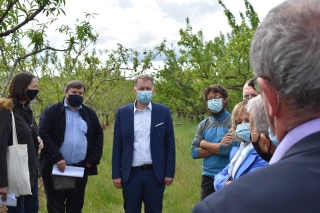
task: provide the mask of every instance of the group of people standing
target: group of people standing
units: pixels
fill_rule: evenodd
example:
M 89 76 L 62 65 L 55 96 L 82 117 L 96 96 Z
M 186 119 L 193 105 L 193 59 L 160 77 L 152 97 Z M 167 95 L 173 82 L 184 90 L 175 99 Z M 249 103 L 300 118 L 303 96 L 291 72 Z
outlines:
M 103 132 L 96 113 L 90 108 L 83 104 L 83 99 L 86 89 L 84 84 L 80 81 L 75 80 L 68 83 L 65 88 L 63 100 L 47 107 L 41 114 L 38 127 L 35 121 L 30 103 L 38 93 L 37 78 L 29 72 L 20 72 L 14 76 L 10 84 L 9 97 L 0 99 L 0 134 L 2 139 L 0 143 L 1 148 L 0 177 L 0 194 L 5 202 L 8 188 L 8 182 L 6 152 L 8 146 L 12 145 L 12 111 L 15 120 L 19 144 L 28 144 L 29 171 L 32 194 L 17 196 L 17 207 L 8 206 L 8 213 L 37 213 L 39 208 L 38 199 L 38 178 L 40 169 L 46 196 L 48 213 L 80 213 L 83 209 L 85 189 L 89 175 L 98 175 L 97 167 L 102 156 L 103 144 Z M 145 207 L 145 212 L 162 212 L 162 203 L 165 186 L 172 184 L 175 170 L 175 140 L 171 112 L 167 106 L 151 102 L 154 91 L 154 79 L 148 74 L 137 77 L 134 81 L 134 92 L 137 98 L 135 102 L 120 108 L 117 113 L 114 128 L 114 137 L 112 159 L 112 175 L 114 186 L 123 190 L 124 208 L 126 212 L 140 212 L 143 202 Z M 59 177 L 52 175 L 54 164 L 62 174 L 67 166 L 84 167 L 84 174 L 82 178 L 74 178 L 75 182 L 73 188 L 63 189 L 54 188 Z M 38 160 L 38 148 L 42 149 Z M 71 179 L 62 179 L 61 181 L 69 182 Z
M 320 177 L 320 60 L 320 25 L 318 21 L 320 17 L 320 4 L 315 0 L 288 0 L 271 10 L 256 31 L 252 44 L 250 56 L 253 69 L 256 77 L 247 82 L 243 89 L 243 101 L 236 105 L 231 114 L 227 111 L 228 103 L 228 92 L 222 85 L 214 84 L 204 89 L 204 96 L 210 116 L 199 123 L 191 148 L 191 154 L 194 159 L 202 158 L 201 200 L 191 211 L 195 213 L 243 212 L 247 213 L 318 212 Z M 88 176 L 98 174 L 97 166 L 100 162 L 103 148 L 103 132 L 96 113 L 84 104 L 85 85 L 79 81 L 71 81 L 65 87 L 63 100 L 47 107 L 41 115 L 38 127 L 35 121 L 30 104 L 38 93 L 37 80 L 31 73 L 21 72 L 13 77 L 9 90 L 9 98 L 0 99 L 0 194 L 5 201 L 8 188 L 6 153 L 7 147 L 12 144 L 12 136 L 11 111 L 14 116 L 19 143 L 28 145 L 28 162 L 32 195 L 24 195 L 17 198 L 17 206 L 8 208 L 8 213 L 17 212 L 38 213 L 38 178 L 40 169 L 42 175 L 47 201 L 47 209 L 49 213 L 81 213 Z M 112 177 L 114 186 L 122 189 L 125 213 L 140 213 L 143 202 L 146 213 L 161 213 L 165 186 L 173 183 L 175 168 L 175 141 L 173 124 L 170 110 L 167 106 L 152 102 L 154 91 L 154 79 L 148 74 L 137 76 L 134 82 L 135 101 L 118 109 L 115 120 L 112 159 Z M 52 169 L 55 164 L 61 173 L 68 166 L 84 167 L 84 178 L 77 178 L 73 188 L 66 190 L 55 190 Z M 40 165 L 38 161 L 38 152 L 41 148 Z
M 318 0 L 287 0 L 271 10 L 256 30 L 251 46 L 250 57 L 253 70 L 256 77 L 247 84 L 253 88 L 245 88 L 245 93 L 255 90 L 260 93 L 257 97 L 250 99 L 246 110 L 249 115 L 249 130 L 244 131 L 243 116 L 241 120 L 242 124 L 235 119 L 231 125 L 236 125 L 236 135 L 244 141 L 228 166 L 211 178 L 216 190 L 194 206 L 192 213 L 231 213 L 235 212 L 256 213 L 276 213 L 285 212 L 296 213 L 303 212 L 314 213 L 319 212 L 320 162 L 320 62 L 320 24 L 317 20 L 320 16 L 320 5 Z M 251 155 L 259 155 L 260 159 L 256 158 L 249 167 L 245 166 Z M 264 162 L 262 160 L 269 161 L 269 165 L 261 167 Z M 247 154 L 247 158 L 242 160 L 242 156 Z M 245 171 L 241 177 L 236 176 Z M 201 147 L 202 142 L 197 146 L 193 148 Z M 237 111 L 239 103 L 233 111 Z M 244 94 L 248 99 L 251 95 Z M 240 168 L 247 167 L 246 171 Z M 250 148 L 250 142 L 254 149 Z M 250 154 L 246 151 L 251 149 Z
M 39 208 L 38 195 L 38 178 L 41 173 L 47 200 L 47 210 L 49 213 L 76 212 L 81 212 L 83 206 L 86 183 L 89 175 L 95 175 L 98 173 L 97 168 L 102 155 L 103 145 L 103 132 L 96 113 L 91 109 L 83 104 L 83 98 L 85 91 L 85 87 L 83 83 L 75 80 L 68 83 L 64 92 L 65 95 L 62 101 L 47 107 L 41 115 L 39 125 L 39 127 L 35 121 L 30 103 L 37 95 L 39 91 L 36 77 L 32 74 L 28 72 L 20 72 L 13 77 L 9 88 L 9 98 L 0 98 L 0 134 L 1 138 L 0 143 L 0 193 L 4 202 L 7 198 L 8 186 L 7 162 L 6 155 L 7 147 L 12 145 L 12 136 L 14 130 L 12 126 L 12 116 L 14 117 L 16 128 L 17 139 L 19 144 L 27 144 L 28 156 L 28 167 L 30 179 L 31 195 L 22 195 L 17 198 L 17 206 L 8 206 L 8 213 L 37 213 Z M 53 165 L 57 165 L 59 171 L 64 172 L 66 165 L 68 165 L 85 168 L 83 178 L 74 178 L 75 182 L 72 190 L 54 190 L 52 171 Z M 41 149 L 40 160 L 38 155 L 39 149 Z
M 257 143 L 263 133 L 269 140 L 270 130 L 263 105 L 261 96 L 254 88 L 252 84 L 253 79 L 245 83 L 243 90 L 243 100 L 235 106 L 231 114 L 227 111 L 228 103 L 228 91 L 222 86 L 217 84 L 208 86 L 204 91 L 204 97 L 207 102 L 207 107 L 209 111 L 209 117 L 199 123 L 191 149 L 191 154 L 194 159 L 203 158 L 201 190 L 201 200 L 224 186 L 229 184 L 245 174 L 267 165 L 270 159 L 266 159 L 261 151 Z M 253 108 L 261 114 L 264 115 L 263 120 L 260 116 L 256 124 L 254 121 L 255 116 L 250 112 Z M 263 125 L 264 128 L 257 130 L 257 125 Z M 251 114 L 251 119 L 249 119 L 249 114 Z
M 236 104 L 231 114 L 227 111 L 228 101 L 228 91 L 222 86 L 217 84 L 208 86 L 204 91 L 204 96 L 207 101 L 207 105 L 210 116 L 199 123 L 191 149 L 191 154 L 194 159 L 203 158 L 202 170 L 201 193 L 200 199 L 202 200 L 211 194 L 236 180 L 242 176 L 267 165 L 275 149 L 271 150 L 271 138 L 277 143 L 275 138 L 269 125 L 261 96 L 254 88 L 252 83 L 256 78 L 245 83 L 243 90 L 243 99 L 240 103 Z M 264 148 L 262 142 L 268 143 L 267 151 Z

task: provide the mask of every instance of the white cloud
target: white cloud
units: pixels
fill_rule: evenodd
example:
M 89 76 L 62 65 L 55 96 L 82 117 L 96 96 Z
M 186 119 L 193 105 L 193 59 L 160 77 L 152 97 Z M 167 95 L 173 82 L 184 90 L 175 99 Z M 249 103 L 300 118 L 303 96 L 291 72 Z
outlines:
M 84 19 L 84 12 L 99 14 L 91 22 L 95 31 L 99 32 L 99 40 L 97 46 L 100 49 L 112 49 L 116 48 L 116 44 L 120 43 L 127 47 L 142 50 L 146 48 L 151 48 L 159 43 L 165 38 L 169 41 L 177 41 L 179 38 L 179 29 L 185 27 L 185 21 L 186 17 L 190 17 L 190 22 L 195 32 L 202 29 L 204 33 L 205 39 L 209 40 L 218 35 L 220 31 L 225 32 L 230 30 L 225 16 L 220 6 L 216 1 L 208 0 L 132 0 L 92 0 L 88 1 L 80 0 L 67 0 L 65 9 L 66 16 L 59 17 L 57 24 L 73 24 L 77 18 L 81 20 Z M 259 17 L 261 21 L 270 9 L 284 0 L 250 0 Z M 230 11 L 238 17 L 239 11 L 244 11 L 244 1 L 238 0 L 223 0 L 223 2 Z M 56 32 L 54 32 L 54 27 L 50 27 L 48 34 L 51 43 L 57 45 L 62 42 L 64 38 L 60 36 L 58 37 Z

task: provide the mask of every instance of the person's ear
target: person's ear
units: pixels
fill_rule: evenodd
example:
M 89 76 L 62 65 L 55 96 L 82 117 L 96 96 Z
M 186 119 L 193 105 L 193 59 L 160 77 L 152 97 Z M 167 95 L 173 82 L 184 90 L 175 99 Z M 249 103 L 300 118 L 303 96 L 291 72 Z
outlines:
M 258 77 L 257 81 L 258 81 L 261 91 L 263 98 L 268 100 L 264 102 L 269 106 L 267 106 L 265 107 L 267 111 L 267 114 L 271 117 L 275 117 L 277 113 L 279 101 L 277 95 L 276 90 L 271 86 L 267 80 L 261 77 Z

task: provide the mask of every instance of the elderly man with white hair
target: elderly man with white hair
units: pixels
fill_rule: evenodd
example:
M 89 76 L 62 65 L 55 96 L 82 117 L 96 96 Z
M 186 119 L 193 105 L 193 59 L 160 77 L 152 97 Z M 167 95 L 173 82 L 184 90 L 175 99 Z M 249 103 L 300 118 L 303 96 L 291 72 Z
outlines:
M 238 212 L 255 213 L 281 213 L 285 212 L 296 213 L 306 212 L 319 213 L 320 181 L 320 61 L 320 4 L 318 0 L 290 0 L 284 2 L 271 10 L 256 31 L 252 43 L 250 56 L 253 69 L 257 79 L 255 87 L 261 93 L 271 129 L 277 137 L 279 144 L 270 161 L 270 165 L 248 174 L 239 179 L 203 200 L 194 207 L 193 212 L 207 213 L 211 212 L 218 213 Z

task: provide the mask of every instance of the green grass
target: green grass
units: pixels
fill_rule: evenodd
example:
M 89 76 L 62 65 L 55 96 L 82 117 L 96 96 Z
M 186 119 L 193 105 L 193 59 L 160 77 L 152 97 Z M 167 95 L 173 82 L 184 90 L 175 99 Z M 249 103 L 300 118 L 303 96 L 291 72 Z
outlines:
M 192 207 L 199 201 L 200 197 L 201 167 L 201 160 L 196 160 L 192 159 L 190 151 L 191 144 L 198 124 L 197 122 L 192 122 L 182 119 L 174 118 L 174 123 L 180 125 L 174 125 L 176 142 L 176 169 L 175 178 L 173 184 L 166 187 L 163 204 L 163 213 L 180 213 L 191 212 Z M 99 175 L 89 177 L 88 183 L 86 189 L 85 202 L 83 210 L 83 213 L 105 213 L 109 212 L 116 213 L 124 212 L 123 205 L 122 193 L 121 189 L 117 189 L 112 185 L 111 170 L 112 142 L 113 136 L 113 126 L 109 126 L 105 131 L 105 139 L 103 155 L 99 168 Z M 45 196 L 42 190 L 40 197 L 40 212 L 46 212 L 45 201 Z

